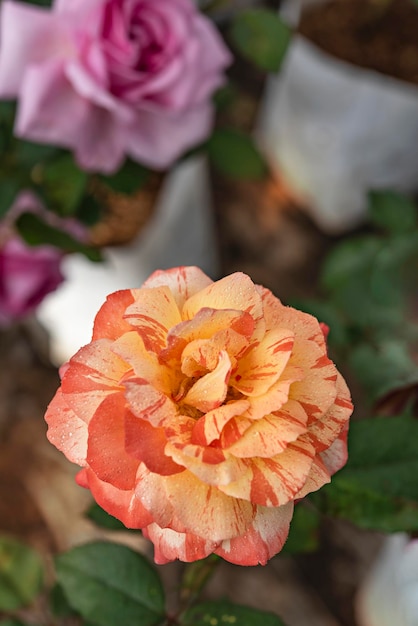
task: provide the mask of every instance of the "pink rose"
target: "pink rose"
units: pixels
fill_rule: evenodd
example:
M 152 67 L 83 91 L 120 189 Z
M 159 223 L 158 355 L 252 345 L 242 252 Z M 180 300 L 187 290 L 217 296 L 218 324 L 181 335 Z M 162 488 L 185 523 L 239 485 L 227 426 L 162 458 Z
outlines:
M 81 226 L 70 220 L 63 220 L 51 213 L 46 211 L 38 199 L 32 192 L 22 191 L 13 205 L 9 210 L 5 219 L 0 222 L 0 326 L 8 324 L 34 311 L 47 294 L 56 289 L 64 279 L 60 267 L 64 253 L 57 248 L 47 245 L 33 247 L 26 244 L 15 231 L 13 224 L 15 219 L 23 212 L 32 212 L 40 215 L 52 225 L 66 230 L 81 239 L 85 236 Z
M 330 476 L 344 465 L 347 457 L 346 437 L 352 406 L 347 385 L 328 356 L 323 332 L 316 318 L 283 305 L 270 291 L 253 283 L 247 275 L 238 272 L 214 283 L 195 266 L 155 272 L 140 289 L 124 290 L 110 295 L 96 316 L 92 340 L 61 369 L 62 383 L 46 413 L 49 440 L 72 461 L 82 466 L 77 482 L 90 489 L 98 504 L 132 528 L 140 528 L 155 545 L 155 562 L 162 563 L 175 559 L 192 562 L 214 552 L 230 562 L 242 565 L 263 564 L 281 549 L 287 537 L 295 502 L 330 481 Z
M 4 0 L 1 11 L 0 96 L 19 99 L 15 134 L 30 140 L 54 144 L 73 150 L 82 168 L 110 173 L 120 167 L 126 154 L 150 167 L 165 168 L 187 149 L 204 140 L 210 132 L 213 114 L 211 95 L 223 82 L 223 71 L 230 62 L 230 56 L 212 23 L 197 10 L 192 0 L 56 0 L 52 11 L 30 5 Z
M 34 248 L 26 245 L 17 237 L 13 237 L 0 246 L 0 325 L 6 325 L 32 312 L 48 293 L 56 289 L 63 279 L 60 269 L 60 263 L 62 255 L 58 250 L 48 246 L 42 246 Z

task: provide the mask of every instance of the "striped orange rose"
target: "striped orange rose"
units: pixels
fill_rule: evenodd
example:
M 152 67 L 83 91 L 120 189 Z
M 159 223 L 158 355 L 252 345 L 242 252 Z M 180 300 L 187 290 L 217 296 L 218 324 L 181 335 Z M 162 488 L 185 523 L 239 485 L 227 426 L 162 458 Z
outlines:
M 265 288 L 255 285 L 246 274 L 236 273 L 214 282 L 194 266 L 154 272 L 141 288 L 111 293 L 95 318 L 92 342 L 82 348 L 62 370 L 62 383 L 46 413 L 49 440 L 72 461 L 82 466 L 77 482 L 90 489 L 98 504 L 130 528 L 140 528 L 155 545 L 155 562 L 163 563 L 176 559 L 190 562 L 214 553 L 233 563 L 245 565 L 263 564 L 281 549 L 288 535 L 295 500 L 323 486 L 346 461 L 346 433 L 352 406 L 347 386 L 327 354 L 323 329 L 314 317 L 285 306 Z

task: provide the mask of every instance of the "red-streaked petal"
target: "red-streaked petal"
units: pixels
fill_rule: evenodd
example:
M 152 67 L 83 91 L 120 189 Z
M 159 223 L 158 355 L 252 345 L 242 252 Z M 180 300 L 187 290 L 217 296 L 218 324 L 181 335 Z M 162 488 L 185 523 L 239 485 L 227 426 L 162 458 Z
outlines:
M 123 393 L 110 395 L 101 403 L 89 424 L 89 433 L 87 462 L 96 475 L 103 481 L 111 484 L 120 489 L 125 490 L 134 489 L 136 472 L 139 464 L 137 460 L 127 454 L 125 447 L 125 401 Z
M 68 405 L 59 388 L 49 405 L 45 415 L 45 419 L 48 425 L 47 437 L 50 442 L 62 452 L 72 462 L 82 466 L 86 464 L 88 431 L 86 423 L 78 417 Z
M 295 417 L 300 420 L 301 411 L 305 415 L 307 423 L 307 416 L 305 411 L 301 408 L 299 404 L 288 399 L 289 395 L 290 385 L 294 382 L 303 378 L 303 371 L 300 369 L 297 371 L 293 369 L 293 378 L 284 380 L 280 380 L 276 383 L 264 394 L 260 396 L 256 396 L 248 397 L 250 405 L 244 416 L 254 420 L 258 420 L 269 414 L 283 409 L 289 402 L 294 406 L 298 404 L 295 410 L 297 411 Z M 292 415 L 294 414 L 290 411 Z
M 319 454 L 314 459 L 308 476 L 305 483 L 298 493 L 295 495 L 295 499 L 301 499 L 310 493 L 319 489 L 326 484 L 330 482 L 330 475 Z
M 242 535 L 252 522 L 254 506 L 249 502 L 228 497 L 216 488 L 204 484 L 190 472 L 185 472 L 181 474 L 164 478 L 168 499 L 174 509 L 175 515 L 186 530 L 206 539 L 215 542 Z M 161 526 L 168 526 L 168 523 Z
M 337 396 L 333 404 L 329 410 L 309 427 L 309 433 L 317 451 L 322 451 L 330 446 L 348 421 L 353 409 L 349 390 L 342 376 L 337 371 L 337 381 L 336 386 L 337 392 Z
M 311 315 L 287 306 L 283 305 L 278 298 L 273 295 L 271 291 L 261 286 L 257 286 L 257 290 L 262 298 L 266 327 L 267 331 L 279 327 L 286 328 L 294 332 L 295 336 L 300 340 L 307 340 L 315 342 L 321 348 L 323 352 L 327 350 L 323 331 L 317 319 Z
M 243 399 L 242 400 L 232 401 L 213 410 L 207 413 L 195 422 L 191 436 L 191 442 L 198 445 L 208 445 L 219 438 L 226 424 L 234 417 L 240 415 L 249 408 L 249 402 Z
M 136 301 L 127 308 L 124 315 L 124 319 L 139 332 L 147 349 L 156 352 L 158 352 L 166 346 L 167 336 L 169 329 L 181 322 L 179 310 L 172 294 L 169 288 L 163 286 L 150 289 L 148 288 L 142 288 L 136 292 Z
M 333 406 L 337 392 L 337 371 L 335 366 L 329 359 L 323 350 L 316 345 L 313 341 L 302 342 L 296 341 L 289 365 L 303 368 L 305 373 L 303 380 L 294 382 L 290 387 L 289 398 L 299 401 L 308 414 L 310 426 L 321 417 Z
M 306 432 L 306 425 L 302 422 L 288 417 L 287 415 L 278 413 L 279 414 L 266 416 L 264 419 L 256 421 L 245 432 L 237 442 L 226 450 L 236 457 L 245 458 L 259 457 L 266 458 L 271 458 L 284 451 L 290 442 L 294 441 L 301 435 Z
M 313 446 L 304 441 L 297 441 L 288 445 L 285 451 L 273 458 L 268 459 L 254 458 L 250 464 L 247 473 L 234 483 L 218 486 L 221 491 L 236 498 L 242 498 L 258 505 L 272 507 L 281 506 L 292 500 L 305 483 L 310 470 L 315 453 Z
M 150 471 L 163 475 L 168 475 L 184 471 L 184 467 L 177 465 L 170 457 L 165 454 L 165 450 L 167 443 L 166 435 L 162 428 L 154 428 L 148 421 L 140 419 L 129 412 L 125 416 L 125 447 L 128 454 L 132 456 L 140 462 L 143 462 Z
M 180 385 L 180 376 L 159 362 L 157 355 L 153 352 L 147 350 L 141 336 L 135 330 L 124 334 L 112 344 L 111 350 L 121 358 L 125 362 L 129 364 L 133 370 L 135 376 L 145 380 L 160 392 L 171 396 L 176 386 Z
M 237 565 L 246 566 L 265 565 L 270 558 L 280 552 L 288 536 L 290 523 L 293 515 L 293 502 L 276 508 L 257 507 L 257 512 L 250 528 L 241 536 L 223 542 L 214 552 L 226 560 Z
M 161 393 L 145 380 L 140 378 L 129 379 L 124 383 L 126 388 L 125 397 L 132 412 L 138 417 L 142 419 L 147 420 L 155 427 L 159 427 L 172 420 L 175 420 L 178 414 L 178 410 L 174 402 L 170 400 L 167 396 Z
M 165 270 L 157 270 L 144 282 L 143 287 L 151 288 L 163 286 L 168 286 L 172 293 L 180 311 L 186 301 L 195 294 L 209 286 L 213 281 L 198 268 L 193 266 L 185 267 L 184 266 Z
M 131 367 L 111 351 L 112 341 L 105 339 L 101 339 L 81 348 L 70 361 L 62 380 L 62 391 L 68 404 L 80 418 L 87 422 L 91 419 L 100 403 L 110 394 L 114 394 L 122 389 L 119 382 L 124 375 Z
M 294 342 L 294 334 L 285 329 L 280 328 L 268 332 L 259 344 L 248 352 L 239 362 L 237 369 L 231 379 L 230 384 L 243 394 L 251 396 L 258 396 L 264 394 L 277 382 L 290 358 Z
M 231 362 L 229 356 L 225 351 L 221 351 L 219 355 L 218 365 L 213 371 L 200 378 L 191 388 L 183 400 L 184 404 L 192 406 L 203 412 L 210 411 L 220 406 L 224 401 L 226 397 L 228 389 L 228 383 L 231 370 Z
M 135 490 L 121 490 L 108 483 L 102 481 L 97 477 L 93 471 L 87 468 L 81 478 L 79 473 L 77 482 L 83 486 L 89 488 L 96 502 L 107 512 L 121 521 L 127 528 L 138 529 L 147 526 L 153 522 L 152 516 L 143 506 L 135 494 Z
M 213 552 L 220 543 L 211 542 L 191 533 L 180 533 L 168 528 L 161 528 L 156 524 L 152 524 L 143 530 L 143 535 L 154 543 L 154 560 L 156 564 L 164 564 L 178 559 L 184 562 L 193 562 L 206 557 Z
M 320 456 L 331 476 L 342 468 L 346 464 L 348 456 L 347 445 L 348 423 L 346 423 L 338 437 L 329 448 L 320 454 Z
M 186 319 L 191 319 L 197 314 L 200 309 L 208 307 L 215 309 L 234 309 L 240 311 L 249 313 L 255 321 L 255 329 L 253 338 L 261 338 L 264 334 L 265 325 L 264 324 L 262 303 L 261 298 L 256 289 L 254 284 L 248 276 L 242 273 L 237 272 L 213 283 L 187 300 L 183 308 L 183 317 Z
M 203 482 L 209 485 L 225 485 L 238 480 L 246 471 L 248 467 L 247 462 L 235 458 L 229 454 L 225 454 L 221 448 L 216 447 L 195 445 L 190 442 L 191 434 L 190 429 L 181 435 L 180 433 L 176 437 L 171 437 L 166 448 L 166 453 L 172 457 L 175 462 L 185 467 Z
M 129 332 L 132 328 L 123 318 L 124 312 L 134 301 L 135 290 L 120 290 L 109 295 L 97 314 L 94 323 L 93 334 L 92 341 L 104 338 L 114 340 L 126 332 Z
M 167 340 L 167 349 L 163 350 L 160 356 L 163 361 L 179 360 L 183 351 L 187 345 L 194 341 L 214 338 L 219 333 L 228 329 L 234 332 L 242 342 L 244 337 L 250 337 L 254 329 L 254 320 L 248 313 L 232 310 L 220 310 L 204 307 L 190 320 L 181 323 L 170 330 Z M 219 345 L 219 349 L 224 348 L 223 344 L 227 338 L 223 341 L 220 337 L 216 343 Z

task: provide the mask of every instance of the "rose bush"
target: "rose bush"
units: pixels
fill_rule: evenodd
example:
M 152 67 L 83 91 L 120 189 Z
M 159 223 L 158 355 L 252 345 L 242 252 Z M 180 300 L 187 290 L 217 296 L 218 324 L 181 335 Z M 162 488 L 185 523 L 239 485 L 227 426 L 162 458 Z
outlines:
M 215 89 L 223 83 L 223 71 L 230 62 L 230 55 L 212 23 L 198 11 L 192 0 L 56 0 L 52 11 L 9 0 L 4 0 L 1 8 L 0 97 L 18 98 L 18 110 L 15 130 L 18 135 L 30 140 L 62 146 L 73 150 L 79 163 L 85 169 L 110 173 L 121 165 L 126 154 L 151 167 L 166 168 L 183 152 L 206 138 L 211 130 L 213 109 L 210 99 Z
M 0 223 L 0 325 L 6 325 L 33 312 L 47 294 L 55 290 L 64 279 L 60 267 L 63 256 L 63 252 L 53 246 L 45 245 L 34 247 L 28 246 L 13 229 L 13 220 L 23 211 L 42 212 L 42 208 L 37 198 L 32 194 L 24 191 L 20 193 L 15 203 L 8 212 L 7 219 Z
M 295 501 L 329 481 L 331 475 L 345 463 L 347 426 L 352 407 L 346 384 L 327 355 L 323 330 L 314 317 L 283 305 L 269 290 L 255 285 L 247 275 L 238 272 L 214 283 L 197 268 L 189 267 L 155 272 L 140 289 L 124 290 L 111 294 L 96 316 L 92 340 L 62 368 L 62 383 L 47 411 L 48 439 L 74 462 L 84 467 L 78 475 L 79 484 L 89 488 L 98 503 L 130 528 L 140 528 L 155 545 L 155 561 L 161 564 L 176 558 L 191 562 L 213 552 L 234 563 L 245 565 L 264 563 L 281 549 L 287 537 Z

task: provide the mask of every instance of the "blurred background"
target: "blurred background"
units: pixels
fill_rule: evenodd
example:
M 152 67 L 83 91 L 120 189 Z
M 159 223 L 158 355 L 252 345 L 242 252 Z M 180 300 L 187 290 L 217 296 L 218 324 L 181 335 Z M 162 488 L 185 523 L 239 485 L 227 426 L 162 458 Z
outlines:
M 155 168 L 129 155 L 112 173 L 82 167 L 70 145 L 32 139 L 22 128 L 24 98 L 30 97 L 23 87 L 7 94 L 5 65 L 16 35 L 6 33 L 6 10 L 15 0 L 1 1 L 0 62 L 0 534 L 17 539 L 41 553 L 49 581 L 53 578 L 52 555 L 96 537 L 111 537 L 152 555 L 149 546 L 137 535 L 92 521 L 90 495 L 73 483 L 76 469 L 46 441 L 43 414 L 59 383 L 58 367 L 90 339 L 94 315 L 109 292 L 140 285 L 152 271 L 178 265 L 198 265 L 214 279 L 239 270 L 269 288 L 284 302 L 310 312 L 330 326 L 329 353 L 350 384 L 355 406 L 354 421 L 401 416 L 418 417 L 418 212 L 418 6 L 414 0 L 362 0 L 300 1 L 202 0 L 196 7 L 212 24 L 232 58 L 221 70 L 225 77 L 208 96 L 215 112 L 208 135 L 187 146 L 168 166 Z M 240 568 L 223 562 L 205 592 L 208 598 L 227 594 L 231 599 L 279 614 L 288 626 L 416 626 L 418 622 L 418 558 L 403 571 L 403 552 L 418 530 L 418 485 L 401 477 L 418 474 L 418 445 L 403 441 L 369 467 L 356 447 L 353 467 L 370 471 L 370 485 L 350 471 L 337 487 L 303 507 L 284 551 L 265 567 Z M 78 624 L 76 617 L 51 616 L 44 596 L 30 598 L 17 612 L 21 624 Z M 159 569 L 173 598 L 183 564 L 175 563 Z M 378 468 L 400 467 L 396 487 L 388 488 Z M 50 2 L 26 2 L 32 9 L 50 11 Z M 0 589 L 0 624 L 11 624 L 8 611 L 2 611 Z M 8 579 L 0 558 L 0 586 Z

